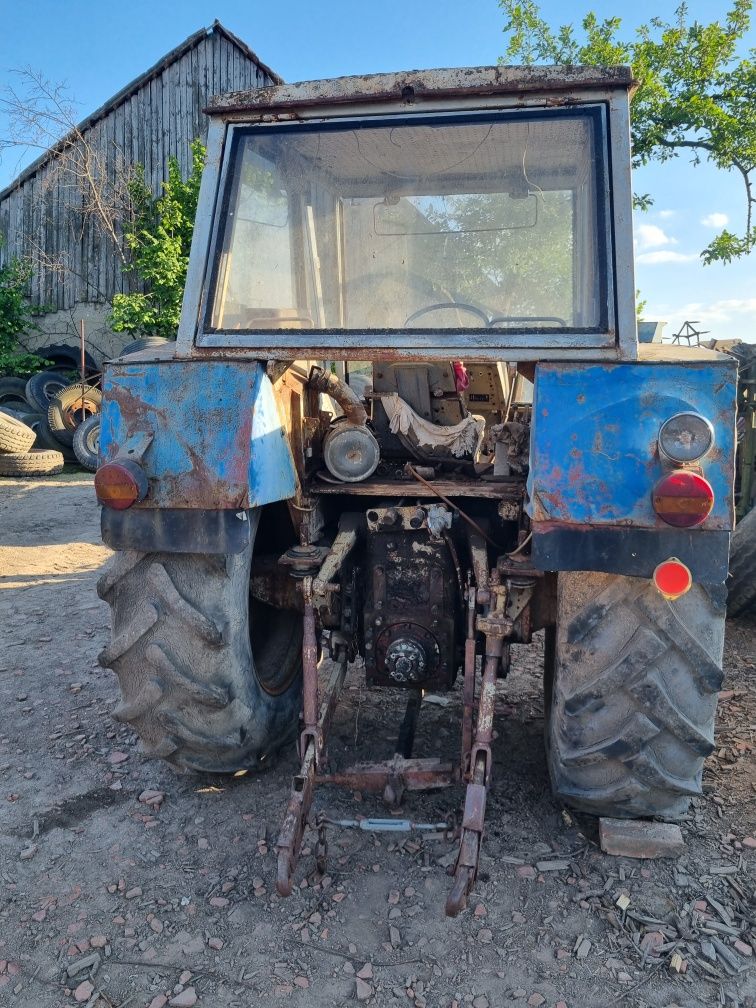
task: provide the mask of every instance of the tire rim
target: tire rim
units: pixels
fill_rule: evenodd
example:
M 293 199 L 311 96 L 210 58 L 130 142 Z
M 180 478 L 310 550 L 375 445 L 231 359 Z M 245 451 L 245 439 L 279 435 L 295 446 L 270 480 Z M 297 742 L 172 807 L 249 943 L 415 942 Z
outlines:
M 84 441 L 86 449 L 96 457 L 98 456 L 99 452 L 100 428 L 99 424 L 93 426 L 86 434 Z
M 65 382 L 59 379 L 52 379 L 44 383 L 42 390 L 43 397 L 50 403 L 58 393 L 64 390 L 68 386 Z
M 85 397 L 83 403 L 80 398 L 72 405 L 61 411 L 63 423 L 66 429 L 74 432 L 79 425 L 91 416 L 96 415 L 99 411 L 99 404 L 92 400 Z

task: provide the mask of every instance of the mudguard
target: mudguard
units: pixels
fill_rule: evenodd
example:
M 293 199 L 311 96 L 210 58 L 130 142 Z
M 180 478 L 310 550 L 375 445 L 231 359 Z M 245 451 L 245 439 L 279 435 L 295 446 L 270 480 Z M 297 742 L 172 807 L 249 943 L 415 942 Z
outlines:
M 688 565 L 698 583 L 724 582 L 727 573 L 730 532 L 734 526 L 733 489 L 735 451 L 736 363 L 723 354 L 715 360 L 656 363 L 591 364 L 587 363 L 540 363 L 536 370 L 527 507 L 532 520 L 534 565 L 544 570 L 586 570 L 650 577 L 658 563 L 673 555 Z M 676 529 L 662 522 L 652 507 L 652 490 L 659 479 L 673 468 L 660 454 L 657 441 L 662 422 L 681 411 L 696 412 L 709 419 L 715 428 L 715 445 L 698 465 L 715 492 L 713 509 L 702 525 L 692 529 Z
M 104 375 L 100 448 L 101 464 L 124 454 L 128 458 L 129 445 L 150 440 L 139 462 L 148 477 L 149 492 L 133 510 L 184 509 L 245 511 L 295 495 L 297 477 L 287 435 L 264 364 L 254 360 L 178 359 L 168 355 L 173 351 L 158 353 L 146 351 L 108 364 Z

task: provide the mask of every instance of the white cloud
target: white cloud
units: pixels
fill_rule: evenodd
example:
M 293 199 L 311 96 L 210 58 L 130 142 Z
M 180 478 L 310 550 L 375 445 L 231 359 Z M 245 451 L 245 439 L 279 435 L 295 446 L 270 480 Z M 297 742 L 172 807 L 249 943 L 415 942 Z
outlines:
M 663 335 L 666 340 L 679 331 L 686 320 L 695 324 L 696 328 L 707 333 L 702 339 L 716 338 L 721 339 L 735 338 L 754 343 L 756 328 L 756 297 L 740 299 L 736 298 L 722 299 L 710 302 L 703 301 L 672 305 L 668 303 L 649 305 L 645 313 L 647 319 L 668 321 Z
M 676 244 L 676 240 L 667 235 L 660 227 L 650 224 L 641 224 L 635 230 L 636 241 L 638 249 L 642 251 L 672 244 Z
M 661 250 L 642 253 L 637 256 L 636 262 L 645 265 L 654 265 L 668 263 L 682 263 L 695 261 L 699 259 L 699 255 L 694 253 L 690 254 L 681 253 L 670 250 Z
M 677 211 L 669 209 L 659 210 L 658 213 L 659 218 L 664 219 L 670 219 L 677 215 Z
M 712 212 L 702 218 L 700 222 L 703 226 L 716 229 L 725 228 L 729 221 L 728 215 L 720 212 Z
M 721 299 L 709 304 L 701 303 L 689 303 L 676 310 L 675 314 L 691 320 L 695 319 L 706 324 L 721 323 L 741 321 L 745 318 L 756 318 L 756 298 L 746 298 L 744 299 Z

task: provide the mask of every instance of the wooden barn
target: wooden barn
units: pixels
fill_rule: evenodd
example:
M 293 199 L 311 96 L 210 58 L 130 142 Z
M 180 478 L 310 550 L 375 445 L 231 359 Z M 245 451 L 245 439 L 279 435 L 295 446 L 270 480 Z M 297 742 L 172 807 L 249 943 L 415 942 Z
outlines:
M 131 336 L 112 333 L 106 322 L 113 294 L 138 289 L 138 280 L 124 271 L 119 245 L 118 210 L 124 183 L 133 164 L 141 164 L 153 192 L 159 195 L 169 156 L 177 157 L 185 176 L 190 168 L 192 139 L 206 137 L 208 121 L 203 111 L 212 95 L 281 83 L 281 79 L 244 43 L 216 20 L 210 27 L 196 32 L 118 93 L 24 171 L 0 195 L 0 263 L 14 257 L 30 258 L 33 264 L 31 301 L 52 309 L 37 320 L 43 331 L 23 340 L 29 350 L 56 342 L 76 343 L 79 319 L 84 318 L 88 349 L 97 362 L 115 353 Z

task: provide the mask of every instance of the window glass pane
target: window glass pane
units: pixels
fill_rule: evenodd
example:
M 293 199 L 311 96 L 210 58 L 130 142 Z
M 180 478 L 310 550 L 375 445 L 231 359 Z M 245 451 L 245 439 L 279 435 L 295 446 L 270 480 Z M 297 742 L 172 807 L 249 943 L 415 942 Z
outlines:
M 596 116 L 580 113 L 550 116 L 541 114 L 490 119 L 271 130 L 251 130 L 238 139 L 232 161 L 227 215 L 221 232 L 212 295 L 212 329 L 252 331 L 291 328 L 370 330 L 513 328 L 599 328 L 605 320 L 604 264 L 601 253 Z

